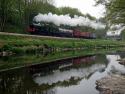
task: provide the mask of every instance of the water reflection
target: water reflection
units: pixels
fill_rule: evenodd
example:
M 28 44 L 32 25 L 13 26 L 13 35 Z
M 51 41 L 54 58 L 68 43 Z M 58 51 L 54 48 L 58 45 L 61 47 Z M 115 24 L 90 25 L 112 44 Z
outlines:
M 1 72 L 0 75 L 0 94 L 82 94 L 80 93 L 89 94 L 99 94 L 99 93 L 95 88 L 95 81 L 100 78 L 113 73 L 124 74 L 125 72 L 125 67 L 119 64 L 117 60 L 121 58 L 120 55 L 104 55 L 98 54 L 100 55 L 96 55 L 82 56 L 80 57 L 67 59 L 59 60 L 58 61 L 45 64 L 32 66 L 20 69 L 13 70 L 5 72 Z
M 125 74 L 125 66 L 121 65 L 120 66 L 118 59 L 119 61 L 121 59 L 120 55 L 106 55 L 106 57 L 109 63 L 106 69 L 106 72 L 109 73 L 114 73 L 121 74 Z
M 47 84 L 51 85 L 56 83 L 65 81 L 69 82 L 70 80 L 71 79 L 78 80 L 76 79 L 87 78 L 91 75 L 89 74 L 93 74 L 94 72 L 100 70 L 98 69 L 103 69 L 106 67 L 102 64 L 96 64 L 94 65 L 93 65 L 88 68 L 89 67 L 83 68 L 78 68 L 80 69 L 72 68 L 68 69 L 70 70 L 62 70 L 64 71 L 58 70 L 54 70 L 53 73 L 52 73 L 49 75 L 44 76 L 40 74 L 42 73 L 35 74 L 35 77 L 33 78 L 36 84 L 37 82 L 38 85 Z

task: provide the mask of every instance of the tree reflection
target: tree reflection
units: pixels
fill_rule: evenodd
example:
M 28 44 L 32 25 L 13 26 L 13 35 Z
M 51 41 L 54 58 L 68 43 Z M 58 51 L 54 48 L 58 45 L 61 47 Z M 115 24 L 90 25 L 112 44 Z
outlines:
M 100 67 L 101 69 L 105 67 L 104 62 L 98 62 L 100 57 L 99 56 L 89 55 L 87 56 L 81 56 L 81 57 L 65 59 L 56 61 L 57 62 L 46 63 L 48 64 L 37 65 L 25 68 L 12 70 L 11 71 L 1 72 L 0 75 L 0 94 L 56 94 L 56 87 L 68 87 L 74 85 L 78 85 L 82 79 L 88 79 L 94 74 L 92 73 L 96 72 Z M 40 82 L 38 83 L 35 82 L 35 79 L 44 79 L 45 83 Z M 52 80 L 51 84 L 46 81 L 48 80 L 44 78 L 49 77 L 48 79 L 49 79 L 48 81 Z M 65 78 L 61 80 L 60 79 L 62 78 L 58 79 L 57 77 L 63 77 Z M 52 81 L 53 77 L 56 77 L 55 80 L 56 78 L 55 82 L 53 79 Z M 66 76 L 66 74 L 71 74 L 68 76 Z M 105 58 L 104 54 L 103 57 L 104 58 Z M 38 80 L 40 81 L 42 80 Z M 55 75 L 57 76 L 54 76 Z

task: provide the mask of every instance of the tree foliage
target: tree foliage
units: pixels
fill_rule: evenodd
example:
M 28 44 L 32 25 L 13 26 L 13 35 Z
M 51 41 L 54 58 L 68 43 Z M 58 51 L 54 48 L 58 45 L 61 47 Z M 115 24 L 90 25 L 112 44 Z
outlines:
M 14 5 L 13 6 L 14 0 L 9 1 L 11 0 L 0 0 L 0 31 L 3 31 L 4 29 L 4 27 L 10 15 L 11 17 L 12 13 L 13 12 L 11 12 Z
M 89 18 L 91 20 L 96 20 L 96 18 L 87 13 L 85 16 Z
M 110 3 L 110 6 L 107 7 L 107 19 L 109 19 L 112 24 L 125 24 L 125 0 L 115 0 Z
M 99 5 L 97 4 L 101 4 L 105 5 L 106 11 L 106 17 L 107 21 L 111 24 L 125 24 L 125 0 L 96 0 L 96 4 Z
M 85 15 L 81 13 L 77 8 L 66 7 L 62 7 L 57 10 L 59 10 L 57 14 L 65 14 L 63 15 L 68 14 L 72 17 L 74 17 L 74 15 L 83 16 Z
M 54 14 L 59 14 L 57 15 L 64 14 L 68 14 L 72 17 L 74 17 L 74 15 L 83 16 L 85 16 L 92 20 L 95 20 L 95 18 L 88 14 L 86 15 L 83 14 L 76 8 L 65 7 L 57 8 L 52 4 L 54 4 L 54 0 L 0 0 L 0 31 L 4 31 L 11 32 L 12 29 L 12 32 L 18 31 L 18 33 L 24 33 L 24 32 L 29 24 L 33 22 L 32 21 L 33 17 L 37 15 L 39 13 L 43 13 L 43 14 L 51 12 Z M 92 32 L 92 29 L 88 27 L 78 27 L 81 29 L 85 31 L 89 31 L 90 29 Z M 70 28 L 71 27 L 65 26 L 62 27 L 66 27 Z
M 8 26 L 9 25 L 13 26 L 15 25 L 23 28 L 27 28 L 26 27 L 30 22 L 35 15 L 39 12 L 43 13 L 41 12 L 48 13 L 46 12 L 50 11 L 54 12 L 55 11 L 55 7 L 52 5 L 53 1 L 54 0 L 0 0 L 0 31 L 5 31 L 5 30 Z

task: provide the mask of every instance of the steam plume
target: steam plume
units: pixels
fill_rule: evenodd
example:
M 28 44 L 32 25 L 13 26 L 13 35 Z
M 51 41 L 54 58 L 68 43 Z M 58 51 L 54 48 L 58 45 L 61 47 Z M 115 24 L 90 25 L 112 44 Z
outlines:
M 74 15 L 74 18 L 72 18 L 68 15 L 70 14 L 64 15 L 59 15 L 50 13 L 46 14 L 40 14 L 40 13 L 36 16 L 35 16 L 33 20 L 37 22 L 51 22 L 58 26 L 62 25 L 60 24 L 72 26 L 78 26 L 76 25 L 81 26 L 88 26 L 96 29 L 101 28 L 106 28 L 104 27 L 106 26 L 101 23 L 91 20 L 86 17 Z

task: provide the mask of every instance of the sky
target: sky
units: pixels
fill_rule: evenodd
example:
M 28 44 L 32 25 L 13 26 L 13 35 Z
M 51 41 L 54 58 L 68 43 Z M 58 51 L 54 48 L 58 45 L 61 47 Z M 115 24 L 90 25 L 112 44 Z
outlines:
M 104 6 L 100 5 L 96 7 L 93 5 L 95 5 L 95 1 L 93 0 L 55 0 L 55 3 L 56 7 L 60 7 L 64 6 L 62 7 L 67 6 L 74 8 L 77 8 L 84 14 L 88 13 L 93 16 L 97 18 L 102 17 L 103 17 L 104 14 L 103 13 L 105 10 Z

